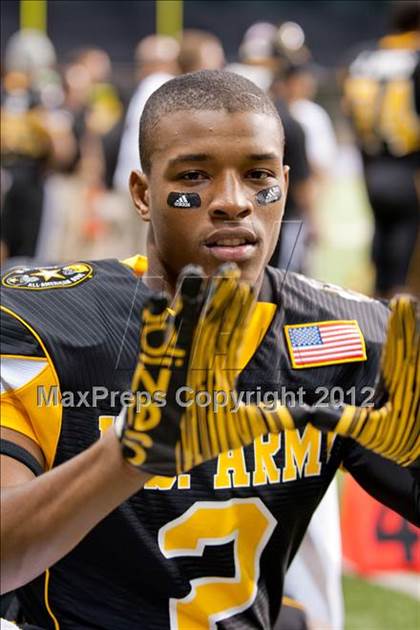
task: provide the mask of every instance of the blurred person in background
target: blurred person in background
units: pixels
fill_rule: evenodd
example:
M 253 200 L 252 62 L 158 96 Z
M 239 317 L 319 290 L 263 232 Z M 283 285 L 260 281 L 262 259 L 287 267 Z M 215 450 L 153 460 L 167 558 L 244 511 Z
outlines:
M 305 144 L 310 167 L 318 188 L 322 188 L 331 176 L 337 154 L 337 143 L 333 125 L 328 113 L 315 99 L 317 91 L 317 78 L 314 64 L 304 63 L 297 65 L 291 64 L 284 73 L 285 98 L 288 104 L 290 112 L 303 128 L 305 135 Z
M 420 162 L 420 6 L 418 2 L 402 1 L 394 3 L 391 21 L 391 33 L 380 40 L 375 47 L 360 52 L 349 67 L 344 82 L 344 108 L 352 123 L 362 158 L 367 192 L 374 217 L 374 232 L 372 256 L 376 269 L 376 295 L 388 297 L 406 285 L 409 268 L 419 234 Z
M 119 128 L 123 117 L 123 103 L 117 90 L 112 81 L 112 69 L 110 57 L 104 50 L 88 47 L 73 52 L 64 72 L 66 92 L 65 108 L 72 116 L 74 132 L 78 140 L 79 150 L 78 159 L 82 158 L 82 145 L 89 142 L 98 141 L 99 145 L 96 149 L 99 153 L 104 152 L 104 140 L 114 129 Z M 95 171 L 95 178 L 105 182 L 110 179 L 107 172 L 106 155 L 101 155 L 103 163 L 101 169 Z M 112 165 L 107 169 L 112 171 Z M 116 156 L 112 159 L 116 161 Z
M 284 97 L 284 80 L 283 69 L 281 68 L 275 76 L 271 88 L 271 94 L 284 126 L 285 140 L 285 161 L 290 167 L 290 187 L 279 239 L 270 264 L 276 267 L 285 268 L 293 271 L 302 272 L 305 264 L 305 257 L 309 234 L 314 232 L 315 221 L 313 217 L 313 181 L 307 154 L 305 134 L 301 125 L 291 114 L 287 103 Z
M 126 191 L 130 173 L 138 164 L 138 122 L 146 102 L 150 95 L 164 83 L 180 72 L 177 61 L 180 46 L 177 40 L 169 36 L 155 35 L 150 35 L 140 41 L 136 48 L 135 59 L 137 86 L 130 100 L 124 124 L 124 129 L 120 145 L 116 169 L 114 177 L 114 186 L 118 189 Z
M 5 53 L 5 74 L 2 80 L 1 111 L 1 130 L 2 183 L 7 187 L 2 194 L 2 230 L 1 251 L 2 263 L 9 265 L 22 260 L 37 258 L 40 262 L 47 260 L 48 254 L 40 249 L 40 234 L 46 219 L 47 193 L 46 186 L 48 174 L 53 170 L 65 168 L 75 158 L 76 146 L 70 127 L 57 113 L 63 100 L 63 91 L 60 77 L 55 68 L 56 58 L 54 48 L 47 36 L 35 30 L 23 29 L 9 39 Z
M 69 119 L 77 144 L 77 152 L 73 161 L 65 172 L 55 177 L 51 184 L 51 227 L 43 232 L 43 248 L 50 252 L 50 260 L 65 261 L 75 256 L 80 258 L 106 255 L 119 256 L 124 251 L 135 246 L 126 224 L 130 214 L 109 189 L 111 177 L 116 161 L 116 148 L 123 118 L 123 105 L 119 94 L 112 82 L 112 66 L 108 54 L 100 49 L 87 47 L 73 52 L 64 70 L 65 98 L 63 113 Z
M 276 36 L 277 30 L 274 24 L 266 22 L 257 22 L 247 29 L 244 35 L 238 51 L 239 62 L 228 64 L 226 68 L 227 71 L 234 72 L 250 80 L 265 92 L 268 92 L 272 83 L 274 73 L 277 67 L 277 61 L 273 57 L 273 42 Z
M 280 238 L 271 261 L 271 265 L 299 272 L 305 271 L 307 246 L 317 233 L 314 200 L 314 180 L 308 157 L 307 140 L 303 126 L 292 114 L 289 103 L 288 70 L 295 65 L 306 63 L 311 56 L 305 44 L 305 35 L 300 26 L 293 22 L 286 22 L 277 29 L 272 41 L 272 55 L 276 62 L 276 70 L 273 76 L 270 92 L 284 125 L 285 133 L 285 158 L 290 167 L 290 188 Z
M 121 204 L 131 212 L 130 227 L 129 232 L 135 236 L 135 246 L 133 250 L 144 254 L 146 250 L 147 227 L 135 220 L 135 214 L 132 209 L 132 204 L 127 191 L 127 185 L 131 171 L 138 167 L 139 156 L 138 139 L 138 123 L 146 102 L 150 95 L 162 85 L 179 73 L 178 56 L 181 47 L 175 38 L 161 35 L 150 35 L 141 40 L 135 49 L 135 61 L 137 86 L 130 100 L 124 122 L 123 128 L 113 180 L 114 189 L 120 194 Z
M 27 77 L 20 73 L 8 73 L 3 82 L 1 116 L 1 147 L 3 183 L 2 189 L 2 263 L 11 258 L 33 258 L 35 254 L 43 210 L 44 186 L 47 165 L 52 149 L 49 135 L 44 125 Z
M 93 48 L 88 48 L 79 52 L 79 64 L 86 70 L 90 85 L 85 115 L 85 124 L 88 134 L 98 140 L 100 145 L 98 150 L 102 159 L 101 183 L 108 188 L 112 188 L 112 177 L 116 168 L 117 152 L 121 137 L 123 126 L 124 108 L 120 94 L 112 81 L 112 69 L 110 57 L 104 50 Z
M 208 69 L 209 70 L 215 70 L 222 69 L 225 64 L 225 56 L 222 43 L 218 37 L 208 32 L 195 29 L 188 29 L 183 31 L 178 58 L 179 69 L 182 74 Z

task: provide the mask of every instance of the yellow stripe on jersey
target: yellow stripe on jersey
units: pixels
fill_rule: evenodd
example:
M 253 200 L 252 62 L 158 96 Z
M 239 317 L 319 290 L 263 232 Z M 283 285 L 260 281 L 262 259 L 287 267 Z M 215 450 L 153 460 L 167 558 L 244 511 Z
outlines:
M 272 321 L 276 311 L 276 305 L 268 302 L 258 302 L 252 315 L 247 327 L 238 359 L 238 372 L 242 371 L 247 365 L 258 348 L 268 329 Z
M 135 255 L 131 257 L 119 261 L 130 268 L 139 276 L 143 275 L 147 271 L 148 265 L 148 261 L 146 257 L 139 255 Z
M 49 468 L 51 468 L 55 455 L 61 427 L 62 410 L 59 391 L 56 380 L 50 366 L 48 364 L 40 373 L 25 385 L 17 389 L 3 393 L 1 397 L 1 426 L 20 432 L 30 438 L 40 446 Z M 52 400 L 52 404 L 47 404 L 48 400 Z
M 23 433 L 38 444 L 44 455 L 48 468 L 52 467 L 55 456 L 61 429 L 62 415 L 61 395 L 58 377 L 53 363 L 42 340 L 36 331 L 21 317 L 8 308 L 1 307 L 3 311 L 21 322 L 37 340 L 43 351 L 48 364 L 39 374 L 23 386 L 13 390 L 4 392 L 1 397 L 1 426 Z M 48 400 L 52 404 L 47 404 Z

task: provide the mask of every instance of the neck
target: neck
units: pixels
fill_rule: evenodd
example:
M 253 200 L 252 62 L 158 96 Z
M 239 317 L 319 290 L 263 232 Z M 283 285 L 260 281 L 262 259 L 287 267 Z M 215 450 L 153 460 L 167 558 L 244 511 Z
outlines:
M 148 287 L 154 291 L 164 291 L 172 297 L 175 295 L 177 278 L 177 274 L 173 273 L 158 256 L 153 244 L 149 242 L 147 255 L 148 257 L 148 269 L 146 273 L 143 277 L 143 280 Z

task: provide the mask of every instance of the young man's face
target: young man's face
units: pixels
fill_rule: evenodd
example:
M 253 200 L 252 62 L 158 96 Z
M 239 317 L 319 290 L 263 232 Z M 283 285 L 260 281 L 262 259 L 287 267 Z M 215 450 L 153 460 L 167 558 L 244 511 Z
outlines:
M 162 118 L 155 130 L 151 171 L 147 177 L 137 172 L 132 174 L 130 182 L 133 199 L 143 218 L 150 221 L 149 252 L 150 273 L 161 271 L 171 283 L 184 266 L 191 263 L 201 265 L 209 276 L 224 262 L 233 261 L 241 268 L 243 278 L 252 283 L 257 281 L 270 258 L 277 241 L 286 198 L 288 180 L 287 167 L 283 166 L 283 138 L 278 122 L 273 116 L 248 112 L 230 114 L 224 111 L 181 111 Z M 169 193 L 194 193 L 199 196 L 201 207 L 172 207 L 168 202 Z M 281 192 L 280 199 L 272 201 L 274 195 L 263 192 L 277 185 Z

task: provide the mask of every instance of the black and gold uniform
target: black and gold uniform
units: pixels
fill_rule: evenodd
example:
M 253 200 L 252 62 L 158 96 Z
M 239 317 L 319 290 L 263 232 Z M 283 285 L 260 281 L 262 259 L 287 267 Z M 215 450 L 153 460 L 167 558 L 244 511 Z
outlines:
M 46 628 L 76 629 L 143 630 L 222 628 L 270 628 L 279 614 L 284 573 L 299 545 L 311 516 L 341 463 L 375 496 L 412 521 L 420 522 L 418 488 L 411 472 L 368 452 L 353 442 L 306 426 L 305 430 L 265 436 L 246 448 L 230 451 L 176 478 L 156 477 L 95 527 L 79 545 L 43 575 L 18 591 L 27 620 Z M 15 269 L 3 278 L 3 358 L 10 381 L 4 383 L 2 425 L 26 434 L 40 445 L 49 469 L 82 452 L 109 428 L 120 409 L 118 392 L 128 391 L 138 348 L 140 311 L 150 291 L 127 263 L 109 260 L 36 270 Z M 301 392 L 307 402 L 322 404 L 334 389 L 359 404 L 367 401 L 377 369 L 388 311 L 380 303 L 268 267 L 240 361 L 238 391 L 254 396 Z M 363 352 L 355 359 L 348 356 L 326 360 L 323 365 L 293 368 L 286 331 L 291 325 L 355 321 L 363 337 Z M 29 368 L 13 372 L 13 366 L 26 364 Z
M 344 98 L 346 110 L 351 118 L 362 157 L 367 190 L 375 221 L 375 230 L 373 246 L 373 259 L 377 269 L 376 287 L 382 294 L 405 283 L 410 261 L 415 247 L 419 226 L 419 194 L 415 180 L 420 170 L 420 37 L 417 31 L 383 37 L 375 49 L 362 51 L 350 65 L 344 85 Z

